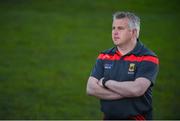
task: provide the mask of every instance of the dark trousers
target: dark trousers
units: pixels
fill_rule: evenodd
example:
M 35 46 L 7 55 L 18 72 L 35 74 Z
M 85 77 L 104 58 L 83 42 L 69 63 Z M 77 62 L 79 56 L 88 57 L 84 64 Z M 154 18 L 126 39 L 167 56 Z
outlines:
M 105 115 L 104 113 L 104 117 L 103 120 L 140 120 L 138 121 L 142 120 L 140 121 L 145 120 L 152 120 L 152 112 L 149 112 L 145 114 L 139 114 L 134 116 L 130 116 L 126 118 L 122 118 L 118 116 L 113 116 Z

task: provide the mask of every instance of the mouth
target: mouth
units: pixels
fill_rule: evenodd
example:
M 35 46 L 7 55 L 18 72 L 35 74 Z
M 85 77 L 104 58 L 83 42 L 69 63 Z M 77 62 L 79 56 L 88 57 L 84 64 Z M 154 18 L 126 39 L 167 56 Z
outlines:
M 120 39 L 120 37 L 114 37 L 114 40 L 116 40 Z

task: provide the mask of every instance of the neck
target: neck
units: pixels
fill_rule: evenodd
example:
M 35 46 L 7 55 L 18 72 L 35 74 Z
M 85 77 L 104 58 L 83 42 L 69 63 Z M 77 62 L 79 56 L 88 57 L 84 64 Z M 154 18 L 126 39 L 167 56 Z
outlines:
M 118 45 L 117 47 L 119 52 L 123 55 L 125 55 L 134 49 L 136 45 L 137 41 L 135 38 L 134 40 L 130 40 L 130 41 L 122 45 Z

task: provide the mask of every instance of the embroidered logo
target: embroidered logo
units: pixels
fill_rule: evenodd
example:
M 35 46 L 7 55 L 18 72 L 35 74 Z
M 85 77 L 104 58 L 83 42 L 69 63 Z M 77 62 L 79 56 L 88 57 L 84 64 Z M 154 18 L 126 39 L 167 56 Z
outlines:
M 130 63 L 129 66 L 128 70 L 128 74 L 134 74 L 134 72 L 136 68 L 135 63 Z
M 112 68 L 112 64 L 104 64 L 104 68 L 107 69 L 111 69 Z

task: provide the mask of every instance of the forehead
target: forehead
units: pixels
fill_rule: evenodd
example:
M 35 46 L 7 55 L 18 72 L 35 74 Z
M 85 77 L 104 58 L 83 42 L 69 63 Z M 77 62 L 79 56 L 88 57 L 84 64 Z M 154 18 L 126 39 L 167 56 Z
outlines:
M 124 18 L 120 19 L 114 19 L 112 25 L 115 26 L 128 26 L 128 22 L 129 22 L 128 18 Z

